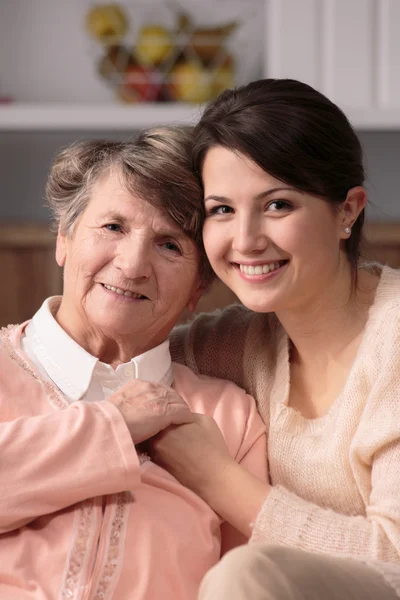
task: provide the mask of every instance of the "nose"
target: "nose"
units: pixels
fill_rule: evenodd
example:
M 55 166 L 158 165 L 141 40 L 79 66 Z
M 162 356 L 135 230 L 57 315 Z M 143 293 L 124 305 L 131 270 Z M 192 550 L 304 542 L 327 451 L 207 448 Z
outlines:
M 232 249 L 241 254 L 250 254 L 264 251 L 268 244 L 269 240 L 267 235 L 263 228 L 262 216 L 258 215 L 254 215 L 250 216 L 243 216 L 237 220 L 232 243 Z
M 124 277 L 133 280 L 146 280 L 150 278 L 152 271 L 151 249 L 150 245 L 144 236 L 136 236 L 132 239 L 127 237 L 118 244 L 117 251 L 114 260 L 114 266 L 123 273 Z

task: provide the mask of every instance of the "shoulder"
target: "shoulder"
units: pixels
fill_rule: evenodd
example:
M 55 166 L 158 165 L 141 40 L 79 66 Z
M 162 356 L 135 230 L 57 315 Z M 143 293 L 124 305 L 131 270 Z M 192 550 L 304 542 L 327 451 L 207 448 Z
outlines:
M 357 406 L 362 407 L 361 418 L 357 434 L 362 437 L 366 446 L 376 451 L 383 440 L 400 439 L 400 281 L 400 271 L 385 266 L 382 270 L 381 280 L 377 290 L 374 304 L 371 308 L 370 315 L 365 338 L 362 342 L 359 364 L 362 368 L 357 371 L 357 379 L 352 379 L 353 385 L 349 387 L 349 399 L 351 408 Z
M 182 397 L 193 412 L 206 415 L 214 419 L 223 435 L 226 443 L 232 456 L 239 460 L 243 457 L 258 438 L 265 435 L 265 427 L 257 410 L 255 400 L 242 389 L 230 381 L 196 374 L 183 365 L 173 363 L 174 379 L 173 387 Z
M 241 359 L 242 349 L 246 339 L 246 333 L 252 317 L 252 312 L 241 305 L 232 305 L 222 310 L 218 310 L 212 313 L 200 313 L 191 322 L 174 328 L 170 335 L 170 348 L 172 359 L 177 362 L 185 364 L 194 371 L 227 379 L 232 379 L 232 372 L 237 372 L 237 381 L 240 385 L 241 379 Z
M 28 322 L 18 325 L 11 325 L 0 330 L 0 421 L 9 421 L 22 416 L 31 416 L 48 411 L 51 407 L 46 398 L 45 387 L 25 355 L 21 350 L 21 337 Z
M 20 347 L 21 338 L 24 330 L 29 321 L 21 324 L 13 325 L 9 325 L 0 329 L 0 356 L 4 357 L 13 358 L 16 350 Z
M 374 340 L 375 344 L 373 348 L 375 354 L 379 348 L 392 348 L 393 351 L 398 350 L 400 358 L 400 270 L 385 266 L 382 269 L 380 282 L 377 289 L 375 300 L 370 312 L 369 324 Z
M 249 337 L 254 337 L 254 332 L 266 334 L 269 340 L 268 332 L 273 328 L 274 315 L 256 313 L 239 304 L 235 304 L 211 313 L 200 313 L 191 322 L 174 328 L 170 335 L 170 347 L 173 360 L 186 364 L 194 370 L 198 370 L 196 361 L 202 358 L 204 352 L 214 353 L 219 355 L 228 353 L 232 358 L 233 352 L 243 354 L 243 349 Z M 189 360 L 192 353 L 194 361 Z
M 173 346 L 177 340 L 179 343 L 195 335 L 208 336 L 215 336 L 216 332 L 223 333 L 225 337 L 237 333 L 238 329 L 244 331 L 247 329 L 255 314 L 244 306 L 239 304 L 235 304 L 222 309 L 217 310 L 211 313 L 201 313 L 195 316 L 189 323 L 175 327 L 170 335 L 171 345 Z
M 172 333 L 170 339 L 171 356 L 174 361 L 185 364 L 195 372 L 232 381 L 250 392 L 253 396 L 257 396 L 257 387 L 255 383 L 261 377 L 270 377 L 272 367 L 275 363 L 275 357 L 277 338 L 277 332 L 280 326 L 274 314 L 256 313 L 239 304 L 208 314 L 200 314 L 189 324 L 176 328 Z
M 228 396 L 231 394 L 237 398 L 241 398 L 247 395 L 244 389 L 229 380 L 222 378 L 195 373 L 187 366 L 173 362 L 172 365 L 174 377 L 174 382 L 173 387 L 180 393 L 185 393 L 185 395 L 196 396 L 196 394 L 205 397 L 210 394 L 210 403 L 215 405 L 219 398 L 223 396 Z
M 247 394 L 243 389 L 231 381 L 216 377 L 212 377 L 195 373 L 186 366 L 177 363 L 173 363 L 174 382 L 173 387 L 185 400 L 188 404 L 193 412 L 197 412 L 212 415 L 225 409 L 232 411 L 236 407 L 247 414 L 255 403 L 252 397 Z

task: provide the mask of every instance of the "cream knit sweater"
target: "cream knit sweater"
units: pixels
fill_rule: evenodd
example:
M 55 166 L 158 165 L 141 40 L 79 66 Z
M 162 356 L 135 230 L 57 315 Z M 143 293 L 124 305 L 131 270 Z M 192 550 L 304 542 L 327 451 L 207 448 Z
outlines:
M 357 558 L 377 568 L 400 595 L 400 272 L 383 266 L 381 278 L 359 350 L 344 389 L 325 416 L 309 421 L 287 405 L 290 372 L 288 338 L 274 314 L 253 313 L 239 304 L 215 313 L 199 315 L 190 325 L 176 328 L 171 335 L 172 359 L 186 364 L 195 371 L 232 380 L 254 396 L 267 427 L 269 468 L 272 490 L 261 509 L 254 526 L 252 541 L 266 541 L 313 551 Z

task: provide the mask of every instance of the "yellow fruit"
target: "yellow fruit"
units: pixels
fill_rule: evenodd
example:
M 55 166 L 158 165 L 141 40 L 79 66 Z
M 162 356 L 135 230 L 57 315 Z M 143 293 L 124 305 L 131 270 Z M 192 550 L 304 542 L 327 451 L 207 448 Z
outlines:
M 227 60 L 225 63 L 213 69 L 212 73 L 212 77 L 211 84 L 213 97 L 217 96 L 225 89 L 234 87 L 235 83 L 235 73 L 234 66 L 232 60 Z
M 174 100 L 187 102 L 200 103 L 205 102 L 211 98 L 212 94 L 210 73 L 199 64 L 192 61 L 178 64 L 171 70 L 169 77 L 169 90 L 170 94 Z
M 143 64 L 152 66 L 157 65 L 164 61 L 171 53 L 173 49 L 173 40 L 169 31 L 163 27 L 158 25 L 148 25 L 141 28 L 138 35 L 137 43 L 135 49 L 135 56 Z
M 128 30 L 128 20 L 122 7 L 117 4 L 100 4 L 94 6 L 88 13 L 86 19 L 86 25 L 89 32 L 94 38 L 105 44 L 115 43 L 123 38 L 126 34 Z

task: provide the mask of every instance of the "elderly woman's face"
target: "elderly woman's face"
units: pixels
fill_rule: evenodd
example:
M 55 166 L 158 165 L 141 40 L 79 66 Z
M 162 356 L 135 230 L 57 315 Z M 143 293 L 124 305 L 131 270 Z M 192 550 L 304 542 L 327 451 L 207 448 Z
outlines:
M 71 237 L 59 235 L 57 243 L 57 263 L 64 268 L 64 280 L 63 309 L 72 329 L 84 333 L 86 328 L 98 330 L 108 336 L 143 335 L 151 346 L 162 343 L 186 306 L 192 311 L 200 295 L 199 284 L 199 252 L 194 242 L 181 231 L 172 219 L 156 208 L 126 190 L 118 173 L 113 171 L 93 186 L 90 202 L 76 224 Z

